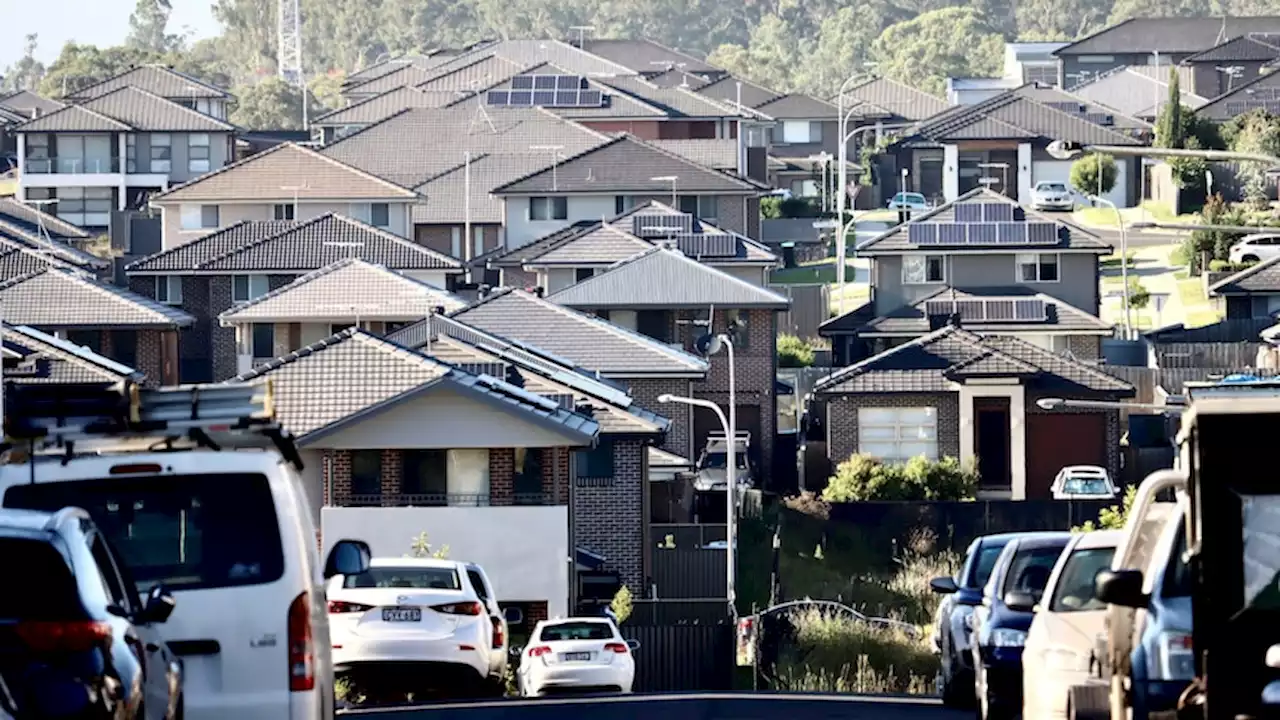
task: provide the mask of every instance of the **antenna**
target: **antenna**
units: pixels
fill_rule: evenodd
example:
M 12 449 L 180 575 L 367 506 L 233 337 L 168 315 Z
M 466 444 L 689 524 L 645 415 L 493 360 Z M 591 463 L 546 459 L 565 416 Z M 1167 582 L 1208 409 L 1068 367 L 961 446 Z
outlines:
M 49 199 L 28 199 L 24 200 L 25 203 L 36 206 L 37 211 L 37 220 L 38 234 L 47 242 L 53 243 L 53 240 L 44 222 L 45 211 L 43 210 L 43 206 L 48 205 L 53 205 L 59 202 L 57 198 L 51 198 Z
M 464 96 L 464 100 L 468 94 L 472 94 L 476 97 L 477 103 L 476 111 L 471 120 L 468 127 L 468 135 L 473 132 L 478 119 L 483 118 L 484 122 L 489 126 L 490 131 L 494 134 L 498 133 L 496 126 L 487 111 L 483 94 L 477 90 L 475 91 L 464 91 L 460 90 L 455 92 Z M 480 81 L 489 78 L 486 74 Z
M 1226 41 L 1227 21 L 1226 15 L 1224 14 L 1221 19 L 1220 29 L 1214 44 L 1219 45 Z
M 291 186 L 281 186 L 280 189 L 284 191 L 292 191 L 293 195 L 293 217 L 292 219 L 296 221 L 300 219 L 299 206 L 299 191 L 309 189 L 309 184 L 305 182 L 303 184 Z
M 546 151 L 552 153 L 553 165 L 552 170 L 553 188 L 553 192 L 558 191 L 558 162 L 561 156 L 561 152 L 565 147 L 561 145 L 532 145 L 528 148 L 533 151 Z
M 597 29 L 593 26 L 585 25 L 576 25 L 570 27 L 570 30 L 578 32 L 578 49 L 585 50 L 585 32 L 593 32 Z
M 304 130 L 309 128 L 307 93 L 302 62 L 302 41 L 300 0 L 279 0 L 278 13 L 278 38 L 277 69 L 280 77 L 287 83 L 299 88 L 302 93 L 302 118 Z

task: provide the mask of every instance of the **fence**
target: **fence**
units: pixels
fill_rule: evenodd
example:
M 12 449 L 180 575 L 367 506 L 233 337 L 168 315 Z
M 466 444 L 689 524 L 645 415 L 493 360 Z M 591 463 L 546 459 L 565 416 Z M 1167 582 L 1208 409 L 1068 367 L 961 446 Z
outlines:
M 625 638 L 638 641 L 639 646 L 634 654 L 636 672 L 633 690 L 638 692 L 727 691 L 732 689 L 734 669 L 735 628 L 731 624 L 715 625 L 677 625 L 673 626 L 639 625 L 630 621 L 623 624 L 620 629 Z
M 770 289 L 787 297 L 792 301 L 788 311 L 780 314 L 778 325 L 778 333 L 795 335 L 803 339 L 817 337 L 819 325 L 830 318 L 830 306 L 829 287 L 824 284 L 800 285 L 769 285 Z
M 726 550 L 712 549 L 669 549 L 657 548 L 653 554 L 653 578 L 658 598 L 716 598 L 727 597 Z
M 1134 402 L 1145 403 L 1156 402 L 1154 388 L 1158 386 L 1171 394 L 1182 394 L 1186 381 L 1197 381 L 1217 380 L 1233 374 L 1255 372 L 1247 365 L 1235 366 L 1155 368 L 1116 366 L 1101 366 L 1109 373 L 1134 385 L 1136 392 Z
M 727 597 L 715 598 L 655 599 L 633 599 L 632 614 L 625 623 L 629 625 L 714 625 L 728 622 L 728 612 Z M 720 574 L 724 575 L 723 563 Z
M 664 544 L 669 536 L 671 547 L 682 549 L 696 549 L 713 542 L 726 540 L 726 526 L 722 524 L 667 524 L 655 523 L 651 525 L 652 535 L 659 544 Z

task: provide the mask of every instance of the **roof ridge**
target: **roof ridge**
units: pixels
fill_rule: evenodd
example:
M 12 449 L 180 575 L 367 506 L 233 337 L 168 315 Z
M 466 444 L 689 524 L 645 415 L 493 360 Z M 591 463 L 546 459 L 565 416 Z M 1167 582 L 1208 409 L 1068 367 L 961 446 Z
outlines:
M 49 350 L 39 349 L 38 353 L 52 354 L 65 362 L 84 362 L 98 368 L 125 375 L 134 376 L 141 375 L 141 372 L 93 351 L 26 325 L 16 325 L 8 322 L 0 321 L 0 328 L 18 335 L 27 340 L 48 346 Z
M 357 101 L 348 105 L 328 111 L 311 120 L 312 123 L 318 123 L 326 119 L 359 107 L 397 92 L 408 91 L 423 93 L 415 86 L 400 86 Z M 403 107 L 402 111 L 408 109 Z
M 1229 284 L 1233 284 L 1251 277 L 1258 273 L 1275 265 L 1280 262 L 1280 255 L 1277 255 L 1238 271 L 1221 279 L 1208 287 L 1208 291 L 1212 292 Z
M 193 320 L 190 315 L 180 309 L 163 305 L 151 299 L 123 288 L 100 281 L 91 275 L 77 269 L 46 266 L 35 271 L 11 278 L 0 283 L 0 292 L 29 281 L 37 277 L 51 272 L 63 275 L 76 282 L 100 294 L 113 299 L 133 304 L 152 314 L 160 317 L 167 321 L 177 323 L 174 319 L 180 316 Z
M 125 91 L 132 91 L 150 99 L 157 100 L 169 106 L 175 107 L 181 110 L 183 114 L 192 115 L 199 119 L 215 123 L 221 125 L 230 131 L 235 131 L 237 127 L 225 121 L 180 104 L 162 96 L 132 85 L 125 85 L 85 101 L 80 106 L 88 109 L 92 109 L 87 107 L 103 99 Z
M 419 66 L 412 62 L 408 62 L 385 74 L 359 82 L 355 85 L 346 88 L 346 93 L 359 92 L 359 88 L 372 83 L 384 80 L 398 73 L 404 72 L 413 69 L 427 71 L 429 70 Z M 400 87 L 411 87 L 413 86 L 403 85 Z
M 124 270 L 136 269 L 155 260 L 159 260 L 172 255 L 183 249 L 188 249 L 197 244 L 207 242 L 218 236 L 226 234 L 236 229 L 253 223 L 268 222 L 291 222 L 289 221 L 266 221 L 242 220 L 224 228 L 220 228 L 185 243 L 161 250 L 156 253 L 138 259 L 126 265 Z
M 1015 335 L 992 335 L 991 340 L 1000 343 L 1009 343 L 1022 347 L 1042 356 L 1047 356 L 1070 364 L 1098 378 L 1103 378 L 1132 387 L 1131 383 L 1104 371 L 1071 355 L 1058 354 L 1029 342 Z
M 457 369 L 454 365 L 429 357 L 355 326 L 346 328 L 323 339 L 282 356 L 274 358 L 263 364 L 228 379 L 223 383 L 242 382 L 259 378 L 274 370 L 294 363 L 305 358 L 341 344 L 348 340 L 353 340 L 404 358 L 414 361 L 419 365 Z
M 647 100 L 617 85 L 610 84 L 609 80 L 617 80 L 612 77 L 608 78 L 586 77 L 589 85 L 611 91 L 615 94 L 623 96 L 626 100 L 663 116 L 670 116 L 669 112 Z M 639 76 L 620 76 L 629 81 L 645 81 Z M 660 87 L 649 83 L 656 90 Z
M 553 293 L 550 297 L 562 294 L 582 285 L 588 285 L 602 278 L 607 278 L 610 273 L 625 266 L 634 264 L 652 255 L 663 253 L 670 257 L 677 258 L 683 262 L 694 265 L 704 271 L 727 279 L 733 283 L 744 287 L 758 293 L 772 296 L 779 301 L 790 303 L 789 299 L 769 289 L 752 283 L 689 256 L 677 249 L 667 248 L 658 243 L 654 243 L 651 248 L 643 250 L 629 257 L 614 263 L 607 267 L 604 272 L 596 274 Z
M 0 233 L 6 234 L 31 243 L 41 249 L 45 249 L 57 255 L 66 264 L 77 265 L 82 262 L 86 265 L 99 265 L 104 267 L 109 263 L 67 243 L 56 241 L 51 238 L 47 240 L 43 237 L 9 221 L 4 218 L 0 218 Z M 37 248 L 26 248 L 31 251 Z M 76 258 L 73 260 L 67 258 Z
M 230 97 L 229 93 L 225 90 L 193 76 L 177 71 L 172 67 L 162 63 L 144 63 L 133 65 L 122 71 L 76 91 L 67 97 L 73 98 L 84 97 L 85 93 L 109 82 L 116 80 L 136 71 L 149 68 L 162 71 L 180 77 L 184 80 L 199 84 L 210 90 L 216 91 L 225 97 Z
M 87 113 L 100 119 L 115 124 L 128 131 L 138 131 L 132 125 L 80 104 L 68 104 L 52 112 L 36 116 L 25 122 L 13 127 L 13 132 L 24 132 L 23 128 L 30 125 L 65 112 L 71 112 L 77 110 Z
M 218 254 L 201 262 L 193 269 L 197 269 L 225 259 L 237 254 L 244 250 L 258 246 L 272 239 L 293 231 L 300 227 L 313 225 L 334 213 L 328 212 L 308 220 L 296 221 L 274 233 L 269 233 L 261 237 L 254 239 Z M 247 223 L 256 221 L 243 221 Z
M 1069 119 L 1072 123 L 1083 123 L 1098 128 L 1107 133 L 1121 139 L 1125 140 L 1125 144 L 1136 145 L 1140 143 L 1132 137 L 1117 131 L 1112 128 L 1089 121 L 1080 116 L 1065 112 L 1046 104 L 1025 97 L 1019 96 L 1020 101 L 1033 103 L 1052 114 L 1056 114 Z M 1140 122 L 1147 128 L 1153 127 L 1144 122 L 1118 112 L 1114 111 L 1108 114 L 1116 115 Z M 1090 102 L 1089 104 L 1098 104 Z
M 813 390 L 817 392 L 827 387 L 840 383 L 861 372 L 872 363 L 914 347 L 922 347 L 959 330 L 956 326 L 946 325 L 938 329 L 860 361 L 839 370 L 819 379 L 814 383 Z
M 336 220 L 352 225 L 362 230 L 370 231 L 392 242 L 409 248 L 416 252 L 438 259 L 446 264 L 455 268 L 462 268 L 462 263 L 457 259 L 424 245 L 412 241 L 387 230 L 342 214 L 330 213 Z
M 88 239 L 92 237 L 90 233 L 75 225 L 63 220 L 56 215 L 45 212 L 37 206 L 28 204 L 20 200 L 15 196 L 2 196 L 0 200 L 0 213 L 3 212 L 2 205 L 16 206 L 41 217 L 41 221 L 46 225 L 55 224 L 61 226 L 59 233 L 79 239 Z M 70 229 L 71 233 L 63 232 Z M 0 217 L 0 221 L 5 220 Z

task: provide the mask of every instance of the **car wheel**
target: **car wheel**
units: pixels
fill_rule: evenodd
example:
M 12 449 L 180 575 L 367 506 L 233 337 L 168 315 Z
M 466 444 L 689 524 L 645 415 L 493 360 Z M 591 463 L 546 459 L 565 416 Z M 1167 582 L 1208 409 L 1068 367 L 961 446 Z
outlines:
M 1258 256 L 1250 254 L 1251 255 L 1246 255 L 1241 258 L 1241 263 L 1256 263 L 1260 260 Z
M 971 709 L 975 701 L 974 684 L 971 682 L 966 685 L 963 677 L 957 677 L 955 671 L 949 674 L 943 671 L 941 693 L 943 705 L 948 708 L 959 709 Z

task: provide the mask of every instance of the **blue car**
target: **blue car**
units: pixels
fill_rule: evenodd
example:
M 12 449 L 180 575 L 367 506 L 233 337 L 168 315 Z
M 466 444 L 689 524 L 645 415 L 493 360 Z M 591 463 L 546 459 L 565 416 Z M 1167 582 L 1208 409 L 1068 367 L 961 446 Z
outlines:
M 1022 708 L 1022 651 L 1034 614 L 1032 609 L 1039 600 L 1055 564 L 1070 539 L 1067 532 L 1021 533 L 1008 541 L 997 560 L 983 592 L 981 604 L 976 607 L 970 621 L 973 631 L 972 654 L 975 671 L 975 692 L 981 720 L 1006 720 L 1018 716 Z

